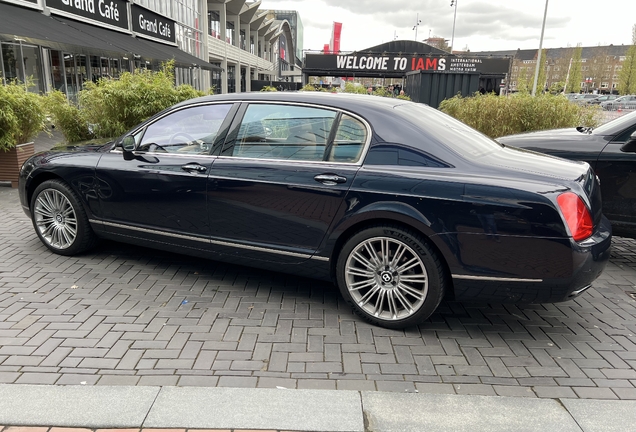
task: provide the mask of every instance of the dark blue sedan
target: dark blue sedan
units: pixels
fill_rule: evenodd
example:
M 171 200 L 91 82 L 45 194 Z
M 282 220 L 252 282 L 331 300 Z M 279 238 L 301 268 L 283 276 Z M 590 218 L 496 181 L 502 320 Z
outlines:
M 361 95 L 302 93 L 253 93 L 204 97 L 184 102 L 158 114 L 108 145 L 45 152 L 32 157 L 23 166 L 19 183 L 21 202 L 42 242 L 55 253 L 70 255 L 86 251 L 103 238 L 336 282 L 344 298 L 362 318 L 376 324 L 394 329 L 419 324 L 433 313 L 444 296 L 461 300 L 526 303 L 565 301 L 581 293 L 600 275 L 609 257 L 611 232 L 608 220 L 602 215 L 599 183 L 590 166 L 501 145 L 433 108 L 401 100 Z

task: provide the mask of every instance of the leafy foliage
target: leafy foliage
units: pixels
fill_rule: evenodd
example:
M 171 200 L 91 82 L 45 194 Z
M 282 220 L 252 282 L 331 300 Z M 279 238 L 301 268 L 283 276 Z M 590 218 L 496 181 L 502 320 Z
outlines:
M 92 139 L 94 137 L 89 127 L 88 120 L 84 116 L 85 111 L 81 111 L 77 106 L 68 101 L 65 94 L 55 89 L 44 97 L 44 106 L 51 117 L 54 125 L 62 132 L 67 142 L 74 142 Z
M 341 91 L 345 93 L 362 94 L 368 94 L 367 90 L 364 86 L 355 84 L 350 82 L 346 82 L 344 89 Z
M 265 86 L 259 91 L 264 92 L 274 92 L 278 91 L 276 87 L 272 86 Z
M 599 124 L 598 115 L 600 110 L 599 106 L 583 106 L 571 103 L 564 97 L 560 95 L 543 94 L 533 97 L 527 94 L 516 94 L 509 97 L 497 96 L 493 94 L 482 95 L 477 93 L 472 97 L 464 98 L 459 95 L 443 101 L 440 105 L 440 110 L 452 116 L 492 138 L 512 134 L 540 130 L 581 126 L 593 127 Z
M 622 95 L 632 94 L 636 93 L 636 43 L 628 49 L 625 61 L 623 62 L 619 77 L 619 93 Z
M 160 71 L 137 70 L 133 73 L 125 72 L 118 79 L 103 78 L 95 83 L 88 81 L 79 95 L 79 104 L 77 108 L 71 105 L 63 98 L 54 94 L 47 99 L 47 107 L 64 135 L 72 142 L 89 138 L 104 138 L 118 136 L 155 114 L 179 102 L 204 95 L 204 93 L 195 89 L 189 85 L 174 86 L 174 61 L 163 64 Z
M 582 48 L 579 43 L 574 51 L 571 61 L 569 74 L 566 85 L 566 93 L 579 93 L 581 89 L 580 84 L 583 79 L 581 67 L 581 60 Z
M 19 144 L 28 142 L 32 138 L 39 132 L 45 130 L 45 112 L 42 105 L 40 96 L 27 90 L 28 83 L 26 84 L 15 81 L 4 85 L 0 85 L 0 150 L 6 151 L 14 147 Z
M 302 91 L 319 91 L 326 92 L 330 91 L 328 89 L 321 86 L 317 86 L 313 84 L 310 84 L 308 83 L 299 90 Z

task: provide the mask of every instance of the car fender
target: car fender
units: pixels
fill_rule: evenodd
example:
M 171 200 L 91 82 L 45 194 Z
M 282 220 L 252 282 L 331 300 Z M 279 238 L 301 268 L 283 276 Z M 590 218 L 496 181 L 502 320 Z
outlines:
M 455 261 L 454 254 L 443 239 L 438 235 L 445 233 L 439 230 L 440 227 L 429 220 L 419 211 L 414 207 L 403 202 L 391 201 L 370 203 L 350 212 L 355 207 L 356 197 L 348 196 L 347 201 L 349 214 L 342 218 L 339 223 L 332 228 L 318 251 L 317 255 L 333 257 L 348 238 L 360 229 L 378 223 L 393 223 L 408 227 L 416 231 L 429 240 L 442 255 L 446 261 Z

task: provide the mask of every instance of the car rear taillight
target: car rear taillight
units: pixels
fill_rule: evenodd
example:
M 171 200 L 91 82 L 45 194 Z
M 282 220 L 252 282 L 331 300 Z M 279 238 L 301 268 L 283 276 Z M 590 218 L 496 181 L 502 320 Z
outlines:
M 591 215 L 585 204 L 579 196 L 571 192 L 567 192 L 558 196 L 557 199 L 558 204 L 565 219 L 574 240 L 577 241 L 583 240 L 591 236 L 593 232 L 593 223 Z

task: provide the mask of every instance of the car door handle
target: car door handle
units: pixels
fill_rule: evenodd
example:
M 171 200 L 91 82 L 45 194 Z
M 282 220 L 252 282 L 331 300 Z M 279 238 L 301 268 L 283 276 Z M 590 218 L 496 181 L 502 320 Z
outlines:
M 320 174 L 322 175 L 317 175 L 313 178 L 317 181 L 326 185 L 332 186 L 341 183 L 345 183 L 347 180 L 347 178 L 334 174 Z
M 189 164 L 186 164 L 181 167 L 184 171 L 193 172 L 191 171 L 201 172 L 201 173 L 206 171 L 207 167 L 204 166 L 199 164 L 193 163 Z

